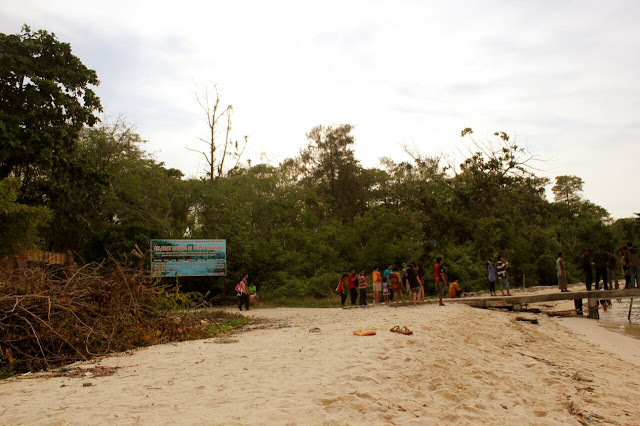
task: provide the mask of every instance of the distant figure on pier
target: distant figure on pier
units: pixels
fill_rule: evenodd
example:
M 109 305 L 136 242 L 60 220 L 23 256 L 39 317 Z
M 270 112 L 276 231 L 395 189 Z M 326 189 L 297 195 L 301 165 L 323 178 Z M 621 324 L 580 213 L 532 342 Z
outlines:
M 561 292 L 567 292 L 569 291 L 567 287 L 568 286 L 567 273 L 566 265 L 565 265 L 562 252 L 558 252 L 558 257 L 556 261 L 557 276 L 558 282 L 558 286 Z
M 592 263 L 590 257 L 590 253 L 589 249 L 584 249 L 581 262 L 581 267 L 583 271 L 585 285 L 587 290 L 590 291 L 592 290 L 593 278 L 593 274 Z
M 598 245 L 598 250 L 593 254 L 593 259 L 595 271 L 595 280 L 596 284 L 599 284 L 601 278 L 603 281 L 605 290 L 608 290 L 609 288 L 607 280 L 607 271 L 608 255 L 606 251 L 604 251 L 602 245 Z
M 509 284 L 507 276 L 506 270 L 509 266 L 509 263 L 505 259 L 503 255 L 499 255 L 499 257 L 496 266 L 496 273 L 499 285 L 500 285 L 501 291 L 502 296 L 505 296 L 504 291 L 506 288 L 507 294 L 505 295 L 510 296 L 509 288 Z
M 630 286 L 626 287 L 631 288 L 637 287 L 640 288 L 640 257 L 637 246 L 633 245 L 630 241 L 627 244 L 627 249 L 625 252 L 625 259 L 628 269 L 629 267 L 630 281 Z
M 496 278 L 495 273 L 495 269 L 491 260 L 488 260 L 487 263 L 488 280 L 489 284 L 490 296 L 497 296 L 495 288 L 495 284 Z
M 608 281 L 611 285 L 611 289 L 614 289 L 614 281 L 615 283 L 615 289 L 619 289 L 618 276 L 618 261 L 616 256 L 612 252 L 607 252 L 608 256 L 607 269 L 608 278 L 607 276 Z
M 625 280 L 625 289 L 630 287 L 630 271 L 628 266 L 626 262 L 625 255 L 627 248 L 625 244 L 619 251 L 619 253 L 621 257 L 621 271 L 623 276 Z

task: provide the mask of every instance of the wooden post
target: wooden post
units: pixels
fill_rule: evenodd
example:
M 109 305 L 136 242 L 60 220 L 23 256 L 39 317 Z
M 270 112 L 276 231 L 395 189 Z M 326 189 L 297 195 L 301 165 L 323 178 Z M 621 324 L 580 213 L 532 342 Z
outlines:
M 574 299 L 574 307 L 576 311 L 579 315 L 583 315 L 583 306 L 582 299 Z
M 632 310 L 633 298 L 630 299 L 630 304 L 628 316 L 628 320 L 630 321 L 631 312 Z
M 588 298 L 588 308 L 589 312 L 588 317 L 592 319 L 599 319 L 598 303 L 598 299 L 594 298 Z

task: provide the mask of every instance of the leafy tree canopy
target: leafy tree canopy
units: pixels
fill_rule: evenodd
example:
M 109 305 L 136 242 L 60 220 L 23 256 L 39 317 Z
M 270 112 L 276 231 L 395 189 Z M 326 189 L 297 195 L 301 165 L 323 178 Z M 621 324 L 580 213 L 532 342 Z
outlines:
M 12 255 L 20 253 L 24 250 L 33 249 L 39 242 L 38 228 L 47 224 L 50 217 L 50 211 L 45 207 L 32 207 L 20 204 L 16 202 L 20 183 L 17 178 L 7 178 L 0 181 L 0 255 Z
M 64 156 L 73 146 L 80 130 L 86 125 L 91 126 L 99 120 L 94 113 L 101 111 L 100 101 L 90 86 L 97 86 L 99 82 L 95 71 L 87 68 L 72 52 L 69 44 L 58 41 L 55 34 L 42 30 L 34 32 L 25 24 L 21 34 L 8 35 L 0 33 L 0 179 L 9 176 L 27 176 L 37 173 L 38 168 L 50 168 L 64 161 Z M 24 186 L 28 181 L 23 181 Z

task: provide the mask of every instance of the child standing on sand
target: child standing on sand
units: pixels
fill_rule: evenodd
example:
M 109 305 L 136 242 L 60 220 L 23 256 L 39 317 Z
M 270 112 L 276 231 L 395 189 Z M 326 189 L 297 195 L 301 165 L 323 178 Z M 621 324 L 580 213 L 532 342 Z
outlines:
M 382 281 L 382 292 L 384 300 L 384 302 L 388 307 L 390 304 L 390 300 L 389 289 L 388 278 L 383 276 Z

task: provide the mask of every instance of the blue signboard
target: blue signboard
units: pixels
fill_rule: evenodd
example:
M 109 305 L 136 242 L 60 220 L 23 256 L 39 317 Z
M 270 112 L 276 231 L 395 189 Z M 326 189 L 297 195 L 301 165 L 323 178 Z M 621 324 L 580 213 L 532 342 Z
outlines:
M 198 240 L 176 239 L 156 239 L 150 241 L 151 249 L 151 264 L 153 275 L 158 274 L 163 277 L 186 276 L 226 276 L 226 240 Z

